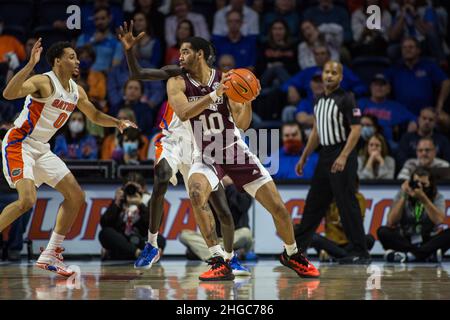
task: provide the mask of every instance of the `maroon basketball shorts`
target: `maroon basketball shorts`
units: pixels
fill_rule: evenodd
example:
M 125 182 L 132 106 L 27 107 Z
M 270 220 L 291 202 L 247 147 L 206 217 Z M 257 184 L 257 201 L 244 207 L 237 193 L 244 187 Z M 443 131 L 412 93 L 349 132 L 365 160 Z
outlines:
M 227 175 L 231 178 L 238 189 L 242 191 L 245 191 L 253 197 L 261 186 L 273 180 L 266 168 L 264 168 L 260 161 L 248 148 L 244 141 L 241 140 L 225 149 L 222 159 L 214 158 L 208 158 L 198 155 L 194 156 L 194 162 L 189 172 L 189 178 L 194 174 L 201 174 L 205 176 L 210 184 L 212 190 L 215 191 L 223 177 Z

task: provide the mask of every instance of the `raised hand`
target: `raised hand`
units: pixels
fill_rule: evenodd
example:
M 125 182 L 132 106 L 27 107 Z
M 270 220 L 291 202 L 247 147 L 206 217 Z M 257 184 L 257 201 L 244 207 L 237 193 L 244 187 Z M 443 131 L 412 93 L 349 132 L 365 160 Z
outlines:
M 40 60 L 40 58 L 42 51 L 43 50 L 41 40 L 42 42 L 42 38 L 39 38 L 33 46 L 31 51 L 29 63 L 33 65 L 34 67 Z
M 136 37 L 133 36 L 133 24 L 134 26 L 133 19 L 132 21 L 131 19 L 129 29 L 126 21 L 123 25 L 122 27 L 121 25 L 118 31 L 118 37 L 122 44 L 125 50 L 130 50 L 141 38 L 145 36 L 145 32 L 142 32 Z
M 230 73 L 224 73 L 223 72 L 221 81 L 220 83 L 216 90 L 216 94 L 219 96 L 222 96 L 224 92 L 226 92 L 227 88 L 228 90 L 229 88 L 225 83 L 231 79 L 231 77 Z
M 119 120 L 118 124 L 117 125 L 118 130 L 119 128 L 120 133 L 123 133 L 124 130 L 129 127 L 138 128 L 136 124 L 128 120 Z

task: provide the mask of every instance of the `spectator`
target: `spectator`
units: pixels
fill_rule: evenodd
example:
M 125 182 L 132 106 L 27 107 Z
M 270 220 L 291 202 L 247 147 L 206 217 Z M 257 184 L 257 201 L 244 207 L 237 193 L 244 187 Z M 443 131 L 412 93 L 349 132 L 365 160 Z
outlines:
M 266 36 L 274 21 L 278 20 L 282 20 L 288 25 L 289 34 L 294 37 L 293 41 L 295 42 L 299 40 L 298 39 L 300 20 L 299 14 L 296 11 L 296 0 L 275 0 L 274 5 L 274 10 L 265 14 L 263 20 L 261 36 L 262 35 L 262 40 L 265 41 L 267 40 Z
M 325 237 L 317 233 L 313 235 L 311 246 L 318 252 L 320 261 L 331 261 L 346 257 L 351 249 L 349 246 L 349 242 L 341 222 L 338 208 L 335 201 L 333 201 L 330 206 L 325 216 Z M 361 214 L 364 220 L 366 208 L 366 200 L 361 192 L 359 192 L 359 181 L 358 181 L 355 195 L 358 201 Z M 375 241 L 374 237 L 367 233 L 366 238 L 368 252 L 373 248 Z
M 253 240 L 252 233 L 249 227 L 249 220 L 248 211 L 252 203 L 252 199 L 247 193 L 238 191 L 232 180 L 227 176 L 225 176 L 222 181 L 225 189 L 227 201 L 232 214 L 235 227 L 233 249 L 236 253 L 239 259 L 245 259 L 246 254 L 249 253 L 253 246 Z M 183 230 L 180 235 L 179 239 L 187 248 L 186 254 L 189 259 L 206 261 L 211 255 L 201 234 L 191 230 Z M 216 213 L 214 213 L 216 228 L 220 242 L 223 244 L 221 229 L 219 220 L 217 218 Z
M 431 137 L 426 137 L 420 139 L 417 145 L 416 154 L 417 158 L 407 160 L 398 175 L 397 179 L 405 180 L 409 180 L 411 178 L 412 174 L 418 167 L 422 167 L 427 169 L 440 168 L 446 168 L 450 167 L 449 162 L 436 157 L 436 148 L 433 141 Z
M 92 135 L 88 134 L 86 126 L 86 117 L 81 111 L 74 111 L 69 118 L 68 125 L 65 129 L 64 133 L 57 136 L 55 141 L 54 152 L 57 156 L 67 160 L 71 159 L 82 160 L 80 159 L 91 160 L 98 159 L 98 148 L 96 140 Z
M 177 27 L 176 34 L 176 44 L 166 49 L 165 62 L 166 65 L 170 65 L 174 64 L 178 65 L 179 61 L 180 54 L 179 50 L 182 42 L 190 37 L 195 36 L 194 29 L 192 22 L 188 20 L 184 19 L 179 22 Z
M 165 32 L 164 23 L 165 19 L 164 14 L 159 11 L 157 6 L 159 1 L 153 0 L 133 0 L 134 4 L 128 11 L 126 21 L 130 20 L 134 13 L 138 12 L 142 12 L 147 18 L 147 22 L 150 28 L 153 32 L 153 36 L 159 39 L 165 39 Z
M 140 174 L 132 173 L 126 177 L 122 187 L 116 189 L 115 198 L 100 219 L 101 230 L 99 234 L 99 240 L 102 246 L 102 259 L 127 260 L 131 260 L 137 258 L 144 247 L 148 232 L 149 214 L 148 202 L 150 198 L 146 190 L 145 180 Z M 165 247 L 166 241 L 161 235 L 158 235 L 158 246 L 163 251 Z
M 300 91 L 305 91 L 308 98 L 312 98 L 313 94 L 310 88 L 310 82 L 313 76 L 319 71 L 321 72 L 323 67 L 330 59 L 330 52 L 326 45 L 318 44 L 314 48 L 314 55 L 317 66 L 304 69 L 293 76 L 289 80 L 283 84 L 281 88 L 283 92 L 287 93 L 288 104 L 297 105 L 300 100 Z M 347 67 L 343 65 L 343 79 L 340 86 L 345 90 L 351 90 L 358 96 L 366 92 L 366 88 L 362 81 Z
M 301 42 L 298 46 L 298 63 L 302 70 L 310 67 L 317 66 L 317 64 L 314 53 L 314 47 L 319 43 L 326 45 L 330 53 L 331 60 L 338 61 L 340 60 L 339 48 L 339 44 L 333 43 L 326 43 L 326 40 L 324 34 L 322 34 L 315 24 L 310 20 L 304 20 L 301 24 L 301 30 L 304 41 Z
M 444 72 L 433 62 L 420 57 L 420 49 L 418 41 L 414 38 L 405 38 L 402 43 L 402 54 L 403 60 L 386 71 L 386 74 L 393 88 L 395 100 L 406 106 L 413 114 L 418 115 L 423 108 L 429 106 L 436 106 L 438 111 L 442 111 L 445 101 L 448 97 L 450 92 L 450 81 Z M 440 94 L 434 94 L 438 89 Z M 437 102 L 434 97 L 438 97 Z
M 108 0 L 95 0 L 92 2 L 87 3 L 82 7 L 81 14 L 81 29 L 85 33 L 89 34 L 93 34 L 96 30 L 95 13 L 98 8 L 107 7 L 111 13 L 111 22 L 110 31 L 113 32 L 123 24 L 124 18 L 122 8 L 116 4 L 112 3 Z M 64 20 L 63 25 L 66 29 L 66 23 Z
M 106 78 L 103 72 L 93 70 L 92 67 L 96 58 L 95 52 L 91 46 L 84 46 L 76 49 L 77 55 L 80 62 L 79 69 L 80 70 L 79 77 L 76 82 L 83 87 L 86 91 L 91 101 L 100 105 L 102 109 L 106 108 Z
M 233 56 L 231 55 L 226 54 L 219 57 L 218 64 L 217 63 L 219 70 L 221 70 L 223 72 L 227 72 L 236 67 L 236 64 Z
M 318 97 L 324 93 L 324 87 L 322 79 L 322 74 L 319 69 L 313 76 L 310 82 L 310 88 L 313 94 L 313 97 L 306 97 L 299 102 L 297 106 L 296 115 L 296 119 L 303 129 L 308 138 L 314 124 L 314 102 Z
M 315 6 L 309 8 L 305 11 L 304 15 L 304 19 L 314 21 L 316 25 L 327 24 L 333 24 L 342 28 L 343 30 L 344 41 L 347 43 L 352 41 L 352 33 L 349 14 L 345 9 L 339 6 L 336 6 L 333 4 L 334 0 L 318 0 L 319 4 Z
M 388 29 L 391 27 L 392 17 L 388 10 L 383 9 L 381 5 L 382 0 L 365 0 L 364 5 L 352 13 L 352 28 L 354 44 L 354 56 L 363 55 L 375 56 L 374 55 L 384 56 L 387 47 L 388 37 Z M 380 29 L 368 29 L 367 24 L 368 17 L 367 8 L 372 5 L 376 5 L 382 8 L 381 10 L 381 22 Z
M 432 139 L 436 148 L 436 156 L 450 162 L 450 144 L 447 138 L 442 134 L 435 132 L 437 114 L 433 108 L 425 108 L 420 112 L 420 116 L 418 118 L 418 128 L 416 132 L 406 133 L 400 141 L 397 156 L 397 161 L 398 165 L 403 166 L 403 165 L 407 159 L 415 157 L 416 153 L 416 147 L 420 139 L 428 137 Z
M 114 34 L 110 32 L 111 16 L 110 11 L 108 7 L 99 7 L 95 9 L 94 21 L 96 29 L 94 33 L 84 33 L 79 36 L 77 43 L 77 47 L 81 47 L 86 45 L 90 45 L 94 48 L 96 55 L 96 59 L 92 67 L 93 70 L 107 72 L 109 71 L 111 67 L 119 65 L 123 57 L 122 46 Z
M 191 21 L 194 28 L 195 35 L 203 38 L 209 41 L 210 37 L 210 34 L 204 17 L 201 14 L 190 12 L 192 5 L 190 0 L 172 0 L 171 7 L 172 5 L 172 15 L 166 18 L 165 23 L 165 38 L 167 47 L 171 47 L 177 44 L 176 33 L 177 27 L 180 21 L 185 20 Z
M 7 62 L 9 66 L 9 69 L 14 70 L 19 66 L 20 62 L 26 58 L 26 54 L 25 49 L 22 43 L 15 37 L 11 35 L 7 35 L 3 34 L 4 23 L 0 17 L 0 63 Z
M 115 129 L 115 132 L 107 136 L 104 140 L 102 144 L 101 153 L 101 160 L 113 160 L 123 161 L 123 150 L 122 146 L 123 138 L 118 129 Z M 144 135 L 140 134 L 138 146 L 138 160 L 143 161 L 147 159 L 149 140 Z M 117 119 L 122 120 L 128 120 L 136 123 L 136 117 L 134 113 L 131 109 L 127 108 L 119 110 L 117 115 Z
M 443 195 L 438 191 L 432 174 L 427 169 L 419 168 L 413 172 L 411 179 L 404 181 L 393 202 L 393 205 L 388 215 L 387 226 L 380 227 L 377 231 L 378 238 L 386 251 L 385 255 L 385 259 L 390 262 L 423 261 L 432 256 L 436 262 L 440 262 L 441 258 L 450 246 L 450 231 L 444 223 L 445 215 L 445 200 Z
M 228 28 L 228 33 L 224 36 L 213 34 L 212 40 L 216 49 L 216 53 L 219 57 L 224 54 L 229 54 L 233 56 L 236 62 L 236 67 L 239 68 L 243 67 L 251 69 L 254 69 L 256 62 L 256 58 L 257 54 L 256 49 L 256 36 L 252 35 L 248 35 L 246 36 L 241 33 L 243 20 L 243 16 L 241 12 L 236 10 L 227 11 L 226 17 L 226 21 Z
M 124 95 L 123 99 L 119 105 L 115 106 L 111 109 L 111 114 L 115 115 L 117 110 L 121 108 L 129 108 L 133 110 L 137 118 L 137 124 L 140 129 L 145 135 L 149 135 L 153 133 L 156 107 L 162 102 L 162 94 L 157 94 L 156 91 L 154 96 L 158 97 L 158 100 L 154 101 L 150 100 L 146 103 L 142 102 L 143 84 L 140 80 L 134 80 L 130 79 L 125 83 L 124 90 Z M 159 88 L 155 86 L 155 90 L 159 90 L 163 91 L 163 87 L 161 82 L 155 82 L 160 84 Z
M 123 59 L 120 65 L 113 68 L 111 72 L 109 73 L 107 81 L 108 87 L 108 96 L 110 108 L 109 114 L 113 115 L 117 114 L 118 109 L 123 105 L 124 101 L 125 87 L 129 79 L 129 72 L 126 59 Z M 162 81 L 145 81 L 144 83 L 140 82 L 139 86 L 142 91 L 139 93 L 140 97 L 137 101 L 147 105 L 147 109 L 142 109 L 149 113 L 148 108 L 151 111 L 160 105 L 165 96 L 165 90 Z M 144 121 L 148 124 L 151 119 L 140 119 L 140 121 Z M 141 67 L 145 65 L 145 63 L 141 63 Z
M 300 126 L 296 123 L 284 123 L 281 128 L 282 134 L 282 146 L 276 155 L 271 155 L 265 162 L 267 168 L 277 168 L 278 172 L 270 172 L 274 179 L 311 179 L 314 173 L 318 160 L 318 154 L 314 152 L 311 154 L 306 163 L 303 170 L 303 175 L 300 177 L 296 175 L 295 168 L 297 163 L 306 145 Z M 278 168 L 273 162 L 279 162 Z
M 298 67 L 296 59 L 296 49 L 291 39 L 288 26 L 284 20 L 275 20 L 270 27 L 267 41 L 263 44 L 259 55 L 259 59 L 257 69 L 257 73 L 260 74 L 261 85 L 263 88 L 267 88 L 271 86 L 278 87 L 290 78 L 290 75 L 298 71 Z
M 388 147 L 384 138 L 380 133 L 373 135 L 367 142 L 366 146 L 364 148 L 364 154 L 359 156 L 358 157 L 358 173 L 359 179 L 369 179 L 373 180 L 378 179 L 393 179 L 395 172 L 395 161 L 388 153 Z
M 144 13 L 140 12 L 136 12 L 133 17 L 134 23 L 134 31 L 138 34 L 145 31 L 145 36 L 140 39 L 137 43 L 132 49 L 137 59 L 143 61 L 147 61 L 149 67 L 156 68 L 160 66 L 162 59 L 162 50 L 160 42 L 157 38 L 153 37 L 153 33 L 150 26 Z
M 416 0 L 403 0 L 401 6 L 394 15 L 394 19 L 391 27 L 389 31 L 389 37 L 391 44 L 388 53 L 392 60 L 398 58 L 398 49 L 400 40 L 406 37 L 411 37 L 417 40 L 418 47 L 429 48 L 428 53 L 437 59 L 441 63 L 446 63 L 445 53 L 442 46 L 443 42 L 440 36 L 438 21 L 438 19 L 433 7 L 419 8 L 418 4 Z
M 358 105 L 364 115 L 372 115 L 377 118 L 380 125 L 383 129 L 383 133 L 392 148 L 395 145 L 394 140 L 394 131 L 398 131 L 398 126 L 408 124 L 408 132 L 412 132 L 417 129 L 416 120 L 417 117 L 410 112 L 406 107 L 395 101 L 388 99 L 391 88 L 387 80 L 383 74 L 376 74 L 372 80 L 370 87 L 370 97 L 365 97 L 358 100 Z
M 382 127 L 379 125 L 378 120 L 375 116 L 371 115 L 363 115 L 360 122 L 361 124 L 361 131 L 360 138 L 357 144 L 356 149 L 360 152 L 361 152 L 368 142 L 368 141 L 375 133 L 383 134 Z
M 215 13 L 214 18 L 213 34 L 220 36 L 226 36 L 229 31 L 228 29 L 229 27 L 227 23 L 227 16 L 228 12 L 232 10 L 241 12 L 242 20 L 241 34 L 245 36 L 250 35 L 259 35 L 259 14 L 249 7 L 245 5 L 245 0 L 230 0 L 230 4 L 227 6 L 219 10 Z

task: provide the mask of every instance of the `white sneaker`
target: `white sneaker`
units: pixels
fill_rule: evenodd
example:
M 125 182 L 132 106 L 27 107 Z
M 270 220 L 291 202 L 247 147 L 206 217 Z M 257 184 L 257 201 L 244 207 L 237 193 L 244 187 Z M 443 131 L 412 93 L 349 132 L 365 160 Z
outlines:
M 49 250 L 41 248 L 41 253 L 35 265 L 39 268 L 53 272 L 63 276 L 68 277 L 72 276 L 75 272 L 68 267 L 63 261 L 62 253 L 65 249 L 61 247 L 57 247 L 57 248 L 53 250 Z

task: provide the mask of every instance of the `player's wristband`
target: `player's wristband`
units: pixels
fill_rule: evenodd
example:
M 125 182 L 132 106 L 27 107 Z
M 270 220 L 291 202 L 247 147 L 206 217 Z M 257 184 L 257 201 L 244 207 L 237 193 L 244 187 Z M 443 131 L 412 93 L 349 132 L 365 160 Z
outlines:
M 217 94 L 215 89 L 214 91 L 213 91 L 209 94 L 210 98 L 214 101 L 212 102 L 216 102 L 218 101 L 220 97 Z

